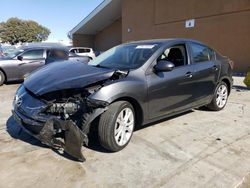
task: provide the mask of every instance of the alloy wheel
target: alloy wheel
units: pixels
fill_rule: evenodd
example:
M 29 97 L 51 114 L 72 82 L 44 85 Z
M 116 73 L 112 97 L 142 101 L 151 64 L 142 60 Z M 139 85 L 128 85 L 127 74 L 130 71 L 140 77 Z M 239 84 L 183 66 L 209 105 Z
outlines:
M 226 104 L 228 96 L 228 90 L 226 86 L 224 85 L 220 85 L 217 91 L 216 96 L 216 103 L 219 108 L 223 108 Z
M 120 146 L 125 146 L 123 145 L 127 144 L 131 137 L 133 132 L 134 124 L 134 115 L 133 111 L 129 108 L 125 108 L 124 107 L 117 117 L 115 124 L 115 128 L 114 133 L 116 143 Z

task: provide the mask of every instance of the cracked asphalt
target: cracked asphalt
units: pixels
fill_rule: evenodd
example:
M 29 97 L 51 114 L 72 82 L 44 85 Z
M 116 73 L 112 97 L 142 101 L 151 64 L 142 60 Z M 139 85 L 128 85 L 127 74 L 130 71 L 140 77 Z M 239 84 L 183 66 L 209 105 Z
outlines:
M 107 152 L 101 148 L 96 137 L 93 136 L 94 141 L 90 144 L 89 148 L 82 149 L 87 161 L 82 163 L 71 160 L 68 156 L 63 155 L 48 148 L 30 136 L 20 129 L 11 116 L 12 99 L 19 84 L 11 84 L 0 87 L 0 187 L 8 188 L 17 187 L 21 188 L 38 187 L 58 187 L 62 188 L 73 187 L 151 187 L 173 187 L 177 188 L 190 187 L 222 187 L 229 188 L 234 187 L 245 188 L 250 187 L 250 91 L 245 88 L 242 82 L 243 78 L 239 77 L 234 77 L 235 85 L 225 109 L 219 112 L 214 112 L 203 109 L 196 109 L 188 112 L 145 127 L 135 132 L 129 145 L 122 151 L 115 153 L 111 153 Z

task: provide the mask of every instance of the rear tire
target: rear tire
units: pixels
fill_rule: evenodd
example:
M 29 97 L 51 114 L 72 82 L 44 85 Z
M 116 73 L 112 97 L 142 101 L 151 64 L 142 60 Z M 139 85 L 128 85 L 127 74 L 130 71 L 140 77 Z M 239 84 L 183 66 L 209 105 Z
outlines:
M 210 104 L 206 106 L 211 110 L 216 111 L 219 111 L 223 109 L 226 105 L 229 93 L 228 87 L 226 83 L 222 81 L 223 82 L 220 82 L 217 86 L 212 100 Z
M 4 84 L 6 78 L 5 77 L 4 73 L 0 70 L 0 86 Z
M 108 150 L 113 151 L 119 151 L 126 147 L 130 140 L 132 136 L 134 128 L 135 122 L 135 115 L 134 110 L 132 106 L 129 102 L 125 101 L 118 101 L 113 103 L 109 106 L 108 110 L 103 113 L 100 118 L 98 129 L 99 140 L 101 145 Z

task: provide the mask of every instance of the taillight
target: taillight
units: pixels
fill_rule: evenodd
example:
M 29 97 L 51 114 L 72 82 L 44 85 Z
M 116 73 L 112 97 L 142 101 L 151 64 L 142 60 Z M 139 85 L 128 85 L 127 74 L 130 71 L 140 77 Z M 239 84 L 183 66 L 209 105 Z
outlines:
M 230 65 L 230 66 L 232 70 L 234 66 L 234 62 L 233 61 L 229 59 L 229 61 L 228 61 Z

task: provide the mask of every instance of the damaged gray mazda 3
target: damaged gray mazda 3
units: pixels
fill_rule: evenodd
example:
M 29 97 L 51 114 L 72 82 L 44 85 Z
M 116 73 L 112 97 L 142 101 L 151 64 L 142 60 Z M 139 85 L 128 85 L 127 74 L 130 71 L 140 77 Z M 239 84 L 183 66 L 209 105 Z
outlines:
M 118 151 L 122 149 L 129 143 L 135 127 L 147 124 L 157 120 L 203 106 L 216 111 L 224 109 L 232 86 L 232 61 L 200 42 L 187 39 L 162 39 L 127 43 L 112 48 L 93 60 L 87 65 L 82 63 L 70 61 L 58 62 L 45 66 L 31 74 L 19 88 L 16 93 L 13 104 L 13 117 L 25 130 L 46 145 L 56 149 L 63 148 L 65 152 L 81 161 L 85 159 L 81 151 L 82 145 L 87 145 L 92 126 L 96 123 L 100 144 L 109 151 Z

